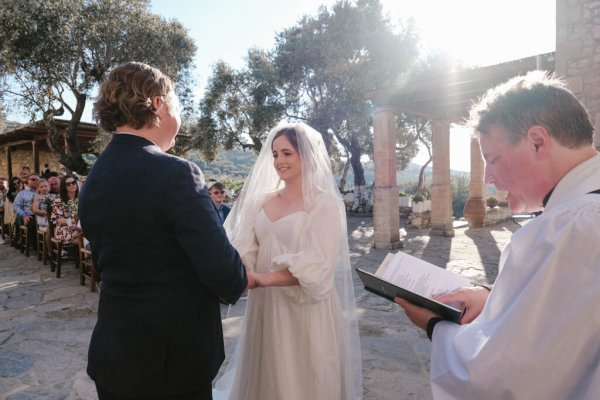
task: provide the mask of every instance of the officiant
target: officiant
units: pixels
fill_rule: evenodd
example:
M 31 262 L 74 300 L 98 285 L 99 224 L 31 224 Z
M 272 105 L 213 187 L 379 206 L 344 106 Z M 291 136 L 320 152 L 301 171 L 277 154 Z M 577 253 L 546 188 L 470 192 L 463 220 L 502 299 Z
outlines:
M 516 232 L 501 253 L 498 276 L 491 292 L 484 288 L 465 288 L 437 298 L 443 302 L 461 301 L 467 308 L 460 325 L 441 320 L 432 312 L 396 298 L 412 322 L 426 330 L 432 341 L 430 378 L 434 399 L 600 399 L 600 263 L 600 156 L 593 146 L 593 126 L 584 107 L 562 81 L 537 70 L 511 80 L 489 91 L 471 111 L 470 122 L 479 135 L 481 151 L 485 162 L 485 181 L 508 193 L 507 200 L 513 213 L 544 211 Z

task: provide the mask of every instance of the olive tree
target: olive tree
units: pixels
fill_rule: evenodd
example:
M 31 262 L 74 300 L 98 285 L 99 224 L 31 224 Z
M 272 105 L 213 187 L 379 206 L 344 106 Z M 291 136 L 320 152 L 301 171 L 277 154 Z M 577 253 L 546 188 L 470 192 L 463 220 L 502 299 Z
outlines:
M 87 103 L 108 72 L 114 67 L 127 61 L 140 61 L 156 66 L 176 81 L 180 98 L 189 111 L 191 82 L 189 78 L 196 47 L 185 28 L 176 20 L 167 20 L 150 13 L 150 0 L 0 0 L 0 74 L 2 80 L 0 88 L 5 107 L 26 112 L 32 120 L 42 119 L 48 131 L 47 143 L 62 164 L 71 170 L 85 175 L 87 168 L 76 139 L 76 133 Z M 54 118 L 63 115 L 67 110 L 70 115 L 70 122 L 65 132 L 58 131 Z

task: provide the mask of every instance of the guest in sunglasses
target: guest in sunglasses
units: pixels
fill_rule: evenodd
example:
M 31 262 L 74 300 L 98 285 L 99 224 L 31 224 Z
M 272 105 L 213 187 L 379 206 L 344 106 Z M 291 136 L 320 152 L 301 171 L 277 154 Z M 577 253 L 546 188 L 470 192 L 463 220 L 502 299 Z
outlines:
M 61 180 L 59 194 L 54 202 L 51 214 L 52 223 L 56 223 L 55 233 L 54 237 L 62 243 L 78 243 L 79 237 L 79 230 L 77 226 L 78 218 L 78 202 L 79 188 L 75 177 L 67 174 Z
M 224 204 L 224 202 L 226 195 L 225 186 L 219 182 L 215 182 L 209 187 L 208 191 L 210 196 L 212 200 L 220 221 L 222 225 L 230 212 L 230 207 Z

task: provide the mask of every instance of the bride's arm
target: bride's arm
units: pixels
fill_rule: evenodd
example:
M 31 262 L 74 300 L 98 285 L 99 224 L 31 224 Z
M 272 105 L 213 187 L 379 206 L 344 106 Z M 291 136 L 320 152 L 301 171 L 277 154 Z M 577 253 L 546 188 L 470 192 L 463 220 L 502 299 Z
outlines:
M 292 275 L 288 268 L 280 270 L 271 272 L 264 273 L 260 273 L 252 272 L 248 271 L 249 277 L 249 282 L 252 278 L 255 283 L 253 287 L 263 287 L 276 286 L 280 287 L 287 286 L 295 286 L 299 285 L 299 281 Z

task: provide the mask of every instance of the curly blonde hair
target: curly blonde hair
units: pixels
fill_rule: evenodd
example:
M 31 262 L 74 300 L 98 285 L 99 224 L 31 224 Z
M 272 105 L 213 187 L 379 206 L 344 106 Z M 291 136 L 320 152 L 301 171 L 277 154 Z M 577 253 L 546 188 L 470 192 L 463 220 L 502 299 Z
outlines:
M 106 80 L 101 84 L 99 94 L 94 103 L 93 114 L 96 121 L 101 128 L 110 132 L 114 131 L 118 126 L 129 125 L 136 129 L 158 124 L 158 115 L 152 104 L 152 100 L 155 96 L 159 96 L 170 106 L 170 98 L 169 94 L 174 92 L 174 85 L 170 78 L 157 69 L 146 64 L 135 62 L 129 62 L 113 69 Z

